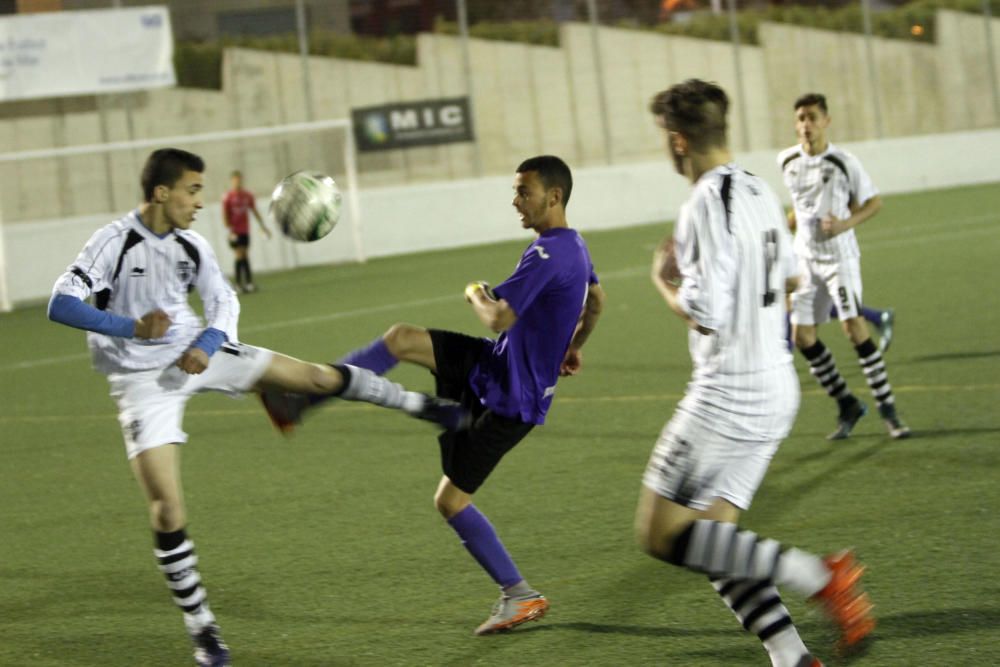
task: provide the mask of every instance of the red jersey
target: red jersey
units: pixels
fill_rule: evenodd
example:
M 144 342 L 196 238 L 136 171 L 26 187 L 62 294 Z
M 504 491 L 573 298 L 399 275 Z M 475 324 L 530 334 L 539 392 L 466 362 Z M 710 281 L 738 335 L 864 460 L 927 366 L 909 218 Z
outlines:
M 255 199 L 249 191 L 243 190 L 231 190 L 225 194 L 223 199 L 224 219 L 228 219 L 230 231 L 235 234 L 249 234 L 249 211 L 255 204 Z

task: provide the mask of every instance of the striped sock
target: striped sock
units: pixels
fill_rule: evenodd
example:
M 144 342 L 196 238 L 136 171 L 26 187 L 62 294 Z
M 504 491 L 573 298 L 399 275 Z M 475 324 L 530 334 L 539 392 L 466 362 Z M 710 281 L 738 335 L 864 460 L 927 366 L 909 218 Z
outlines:
M 830 396 L 835 399 L 842 405 L 853 398 L 844 380 L 837 370 L 832 354 L 818 338 L 816 342 L 812 347 L 803 349 L 802 353 L 809 362 L 811 374 L 815 377 Z
M 728 578 L 742 581 L 773 582 L 779 586 L 785 586 L 805 596 L 813 596 L 830 581 L 830 572 L 820 557 L 794 548 L 784 549 L 774 540 L 761 538 L 750 530 L 739 530 L 735 524 L 704 519 L 695 521 L 677 537 L 668 560 L 673 564 L 718 578 Z
M 894 404 L 894 397 L 888 379 L 882 354 L 870 338 L 855 347 L 861 367 L 873 396 L 878 406 Z
M 181 529 L 173 532 L 155 532 L 156 547 L 154 553 L 158 562 L 158 567 L 165 577 L 172 594 L 174 603 L 183 611 L 185 623 L 190 634 L 195 634 L 207 625 L 214 622 L 215 618 L 208 606 L 205 589 L 201 584 L 201 578 L 197 568 L 197 558 L 192 541 L 187 538 L 185 530 Z
M 752 581 L 710 577 L 710 581 L 725 603 L 733 612 L 746 630 L 755 634 L 760 638 L 772 661 L 772 665 L 795 667 L 803 655 L 808 654 L 808 650 L 802 641 L 777 590 L 771 581 Z

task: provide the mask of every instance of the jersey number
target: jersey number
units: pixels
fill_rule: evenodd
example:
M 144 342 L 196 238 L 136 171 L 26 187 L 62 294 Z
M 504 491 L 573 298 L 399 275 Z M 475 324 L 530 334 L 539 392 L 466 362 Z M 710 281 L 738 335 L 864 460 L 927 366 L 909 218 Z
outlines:
M 770 280 L 770 276 L 773 266 L 777 259 L 777 248 L 778 234 L 776 229 L 770 229 L 763 232 L 764 240 L 764 264 L 765 268 L 764 275 L 764 291 L 762 297 L 762 307 L 768 307 L 774 304 L 776 299 L 776 291 L 771 287 Z

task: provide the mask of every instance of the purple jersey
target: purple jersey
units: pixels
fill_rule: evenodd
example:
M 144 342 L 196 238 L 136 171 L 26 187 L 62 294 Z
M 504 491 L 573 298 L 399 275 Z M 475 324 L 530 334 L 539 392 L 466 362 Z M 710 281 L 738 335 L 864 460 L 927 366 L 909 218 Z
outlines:
M 573 336 L 587 296 L 589 284 L 598 282 L 585 242 L 576 231 L 568 228 L 553 228 L 542 233 L 524 252 L 513 274 L 493 290 L 496 296 L 507 301 L 518 317 L 514 326 L 501 334 L 488 353 L 473 369 L 469 377 L 469 384 L 486 407 L 500 415 L 535 424 L 543 423 L 553 397 L 560 367 Z

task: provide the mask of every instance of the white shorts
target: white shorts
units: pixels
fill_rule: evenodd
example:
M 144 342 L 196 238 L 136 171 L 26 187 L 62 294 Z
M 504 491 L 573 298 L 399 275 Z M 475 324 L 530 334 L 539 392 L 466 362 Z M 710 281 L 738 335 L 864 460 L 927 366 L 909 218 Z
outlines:
M 838 319 L 842 321 L 860 316 L 862 301 L 862 283 L 859 257 L 851 257 L 835 262 L 822 262 L 799 258 L 800 278 L 799 288 L 792 294 L 792 307 L 791 320 L 793 324 L 815 326 L 829 321 L 831 306 L 836 308 Z
M 708 510 L 717 498 L 725 499 L 742 510 L 748 510 L 752 500 L 778 447 L 779 441 L 759 441 L 737 440 L 720 434 L 711 428 L 708 423 L 688 412 L 678 411 L 662 431 L 647 465 L 643 478 L 644 485 L 664 498 L 696 510 Z
M 119 410 L 119 421 L 123 431 L 127 455 L 130 460 L 143 451 L 167 444 L 186 442 L 188 435 L 181 429 L 185 404 L 193 394 L 208 391 L 219 391 L 238 397 L 255 385 L 267 368 L 274 354 L 271 350 L 247 345 L 226 343 L 211 358 L 208 366 L 202 374 L 191 375 L 172 365 L 166 369 L 112 374 L 108 376 L 111 396 L 116 400 Z

